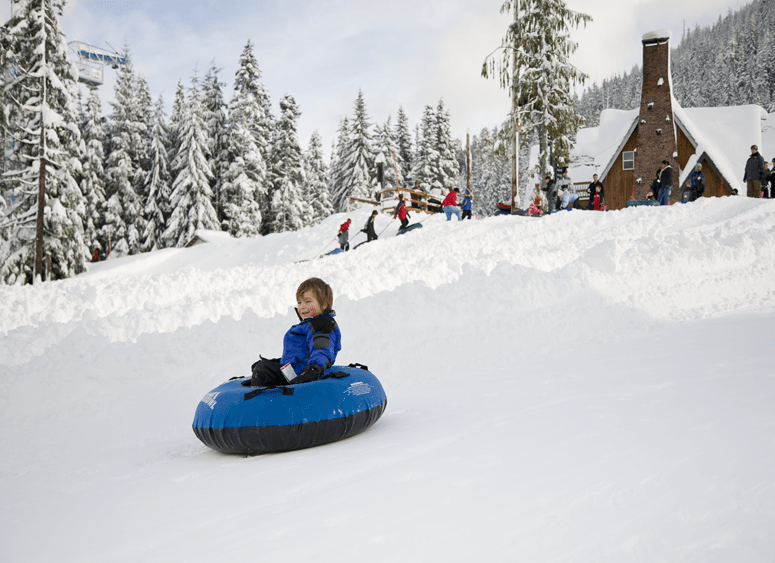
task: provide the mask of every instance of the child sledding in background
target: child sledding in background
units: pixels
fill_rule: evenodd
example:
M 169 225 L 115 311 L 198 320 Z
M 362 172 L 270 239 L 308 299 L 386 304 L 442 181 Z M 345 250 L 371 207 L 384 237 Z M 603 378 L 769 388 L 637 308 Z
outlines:
M 296 312 L 301 322 L 291 327 L 284 336 L 282 357 L 278 359 L 261 359 L 252 365 L 251 386 L 274 386 L 312 382 L 326 376 L 341 348 L 341 334 L 334 317 L 332 288 L 320 278 L 310 278 L 300 285 L 296 293 L 297 305 Z M 286 377 L 290 374 L 296 374 L 295 378 Z M 286 364 L 293 370 L 291 373 Z
M 337 236 L 339 240 L 341 250 L 345 251 L 349 251 L 349 228 L 352 221 L 349 217 L 344 224 L 341 225 Z

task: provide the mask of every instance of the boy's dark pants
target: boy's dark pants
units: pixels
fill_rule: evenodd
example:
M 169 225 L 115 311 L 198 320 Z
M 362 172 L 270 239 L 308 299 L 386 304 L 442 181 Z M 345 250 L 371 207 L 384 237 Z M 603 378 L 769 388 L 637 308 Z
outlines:
M 259 386 L 261 387 L 287 385 L 288 383 L 281 371 L 280 359 L 266 359 L 262 358 L 252 365 L 252 371 L 251 386 Z

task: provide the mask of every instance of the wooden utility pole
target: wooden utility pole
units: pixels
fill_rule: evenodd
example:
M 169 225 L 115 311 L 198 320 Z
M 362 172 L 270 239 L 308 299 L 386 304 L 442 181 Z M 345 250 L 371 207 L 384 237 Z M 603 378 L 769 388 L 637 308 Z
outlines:
M 471 184 L 471 163 L 470 140 L 470 130 L 468 130 L 466 137 L 467 140 L 466 145 L 466 160 L 467 188 L 470 192 Z
M 519 128 L 520 126 L 518 116 L 518 82 L 517 51 L 519 44 L 518 38 L 515 33 L 512 57 L 512 127 L 514 134 L 514 142 L 512 160 L 512 193 L 511 210 L 512 214 L 516 213 L 518 206 L 518 189 L 519 167 Z M 516 23 L 518 19 L 519 0 L 514 0 L 514 22 Z

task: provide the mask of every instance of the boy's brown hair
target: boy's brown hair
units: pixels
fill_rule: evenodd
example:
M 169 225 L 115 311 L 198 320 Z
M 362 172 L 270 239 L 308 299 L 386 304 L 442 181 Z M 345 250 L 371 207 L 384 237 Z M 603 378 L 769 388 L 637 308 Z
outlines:
M 333 292 L 330 286 L 325 282 L 318 278 L 310 278 L 301 283 L 296 292 L 296 299 L 299 300 L 307 291 L 311 290 L 316 299 L 321 306 L 322 312 L 326 312 L 332 309 L 333 303 Z

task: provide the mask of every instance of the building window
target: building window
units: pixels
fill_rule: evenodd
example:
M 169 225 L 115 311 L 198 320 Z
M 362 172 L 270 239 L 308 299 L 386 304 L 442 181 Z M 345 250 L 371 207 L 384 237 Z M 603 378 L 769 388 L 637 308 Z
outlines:
M 623 157 L 623 170 L 634 170 L 635 166 L 634 167 L 635 151 L 625 151 L 622 153 Z

